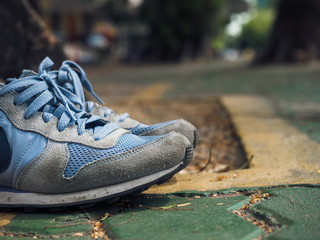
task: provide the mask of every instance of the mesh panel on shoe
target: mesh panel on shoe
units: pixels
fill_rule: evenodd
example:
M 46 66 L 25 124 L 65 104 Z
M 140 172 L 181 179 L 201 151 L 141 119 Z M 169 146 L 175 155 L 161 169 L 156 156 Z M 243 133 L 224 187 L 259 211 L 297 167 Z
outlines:
M 126 134 L 121 136 L 117 144 L 110 148 L 104 149 L 98 149 L 78 144 L 74 143 L 68 144 L 69 156 L 69 160 L 64 172 L 65 177 L 69 178 L 75 175 L 80 168 L 86 164 L 93 162 L 97 160 L 102 159 L 107 157 L 125 152 L 146 144 L 158 139 L 162 137 L 162 136 L 139 137 L 132 134 Z
M 141 135 L 148 132 L 156 129 L 159 128 L 169 125 L 177 121 L 175 120 L 171 121 L 170 121 L 157 124 L 151 125 L 145 125 L 140 123 L 139 125 L 134 128 L 130 129 L 133 134 L 137 135 Z

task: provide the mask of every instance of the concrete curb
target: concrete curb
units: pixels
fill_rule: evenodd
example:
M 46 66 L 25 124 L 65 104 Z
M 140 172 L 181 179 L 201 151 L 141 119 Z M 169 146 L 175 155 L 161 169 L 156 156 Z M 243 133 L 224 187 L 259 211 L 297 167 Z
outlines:
M 241 140 L 245 148 L 248 158 L 251 159 L 249 168 L 222 173 L 209 173 L 203 172 L 195 174 L 177 174 L 174 179 L 163 185 L 153 187 L 145 193 L 167 193 L 180 191 L 193 190 L 203 191 L 239 187 L 250 187 L 295 184 L 315 184 L 320 183 L 320 144 L 312 140 L 285 121 L 278 117 L 273 110 L 272 106 L 267 99 L 259 96 L 222 96 L 221 100 L 230 113 Z M 225 176 L 220 179 L 219 176 Z

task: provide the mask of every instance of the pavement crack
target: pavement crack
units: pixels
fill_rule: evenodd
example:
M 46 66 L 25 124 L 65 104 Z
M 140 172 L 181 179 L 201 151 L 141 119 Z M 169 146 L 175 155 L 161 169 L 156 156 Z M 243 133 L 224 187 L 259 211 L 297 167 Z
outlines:
M 80 236 L 90 236 L 89 234 L 85 233 L 75 233 L 71 234 L 55 235 L 39 235 L 28 233 L 19 233 L 3 231 L 0 230 L 0 238 L 2 237 L 18 239 L 21 238 L 26 239 L 56 239 L 69 237 Z
M 110 227 L 113 227 L 121 225 L 126 224 L 134 220 L 136 216 L 136 215 L 134 212 L 132 218 L 129 219 L 129 220 L 122 222 L 118 224 L 113 225 Z
M 59 228 L 70 227 L 74 226 L 88 224 L 83 222 L 81 223 L 71 223 L 67 224 L 55 225 L 48 225 L 44 227 L 44 229 L 49 228 Z
M 261 193 L 261 191 L 258 191 L 249 196 L 249 202 L 240 208 L 236 210 L 232 210 L 233 213 L 239 216 L 245 220 L 250 222 L 264 231 L 265 234 L 269 234 L 279 229 L 280 229 L 281 225 L 278 223 L 276 223 L 274 219 L 253 211 L 252 208 L 254 206 L 261 203 L 263 201 L 269 200 L 271 198 L 269 194 L 267 193 Z
M 216 195 L 214 194 L 208 198 L 216 199 L 219 198 L 236 197 L 237 197 L 244 194 L 239 193 L 236 193 L 234 194 L 230 194 Z

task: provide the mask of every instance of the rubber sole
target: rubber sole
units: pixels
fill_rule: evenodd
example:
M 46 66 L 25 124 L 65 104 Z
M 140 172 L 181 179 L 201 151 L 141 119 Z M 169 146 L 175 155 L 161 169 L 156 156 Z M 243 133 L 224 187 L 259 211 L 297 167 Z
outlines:
M 194 137 L 193 146 L 195 149 L 196 146 L 199 142 L 199 134 L 197 130 L 194 131 Z
M 102 201 L 106 201 L 110 202 L 118 200 L 121 197 L 134 192 L 141 192 L 156 184 L 160 184 L 165 182 L 170 179 L 173 175 L 181 170 L 191 162 L 193 154 L 193 150 L 192 145 L 186 148 L 185 159 L 175 166 L 170 168 L 144 177 L 126 182 L 112 185 L 84 191 L 64 194 L 46 194 L 17 191 L 12 191 L 0 189 L 0 207 L 11 208 L 23 207 L 32 208 L 59 208 L 69 206 L 81 205 L 94 203 Z

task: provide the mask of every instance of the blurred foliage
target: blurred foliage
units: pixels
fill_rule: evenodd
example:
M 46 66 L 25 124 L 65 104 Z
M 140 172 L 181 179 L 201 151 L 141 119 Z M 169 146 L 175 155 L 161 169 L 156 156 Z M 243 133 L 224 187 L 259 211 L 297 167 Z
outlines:
M 223 29 L 223 18 L 221 14 L 221 10 L 224 0 L 190 0 L 186 1 L 176 0 L 145 0 L 142 5 L 141 10 L 141 19 L 149 26 L 149 34 L 145 49 L 143 53 L 143 58 L 150 60 L 164 61 L 181 60 L 188 58 L 196 58 L 202 56 L 211 50 L 211 40 Z
M 105 16 L 110 20 L 113 22 L 117 23 L 125 21 L 127 21 L 130 19 L 130 15 L 128 11 L 129 0 L 109 0 L 105 2 L 102 8 L 104 15 Z
M 279 3 L 280 0 L 256 0 L 257 6 L 260 9 L 276 9 L 278 7 Z
M 220 34 L 214 38 L 212 42 L 212 48 L 216 50 L 216 51 L 220 51 L 224 49 L 226 45 L 226 39 L 225 34 Z
M 243 49 L 248 48 L 252 48 L 256 50 L 260 48 L 268 39 L 274 19 L 274 11 L 270 9 L 261 9 L 259 10 L 258 10 L 255 16 L 247 23 L 243 25 L 241 34 L 240 35 L 236 40 L 238 43 L 240 48 Z

